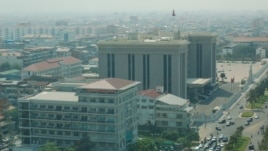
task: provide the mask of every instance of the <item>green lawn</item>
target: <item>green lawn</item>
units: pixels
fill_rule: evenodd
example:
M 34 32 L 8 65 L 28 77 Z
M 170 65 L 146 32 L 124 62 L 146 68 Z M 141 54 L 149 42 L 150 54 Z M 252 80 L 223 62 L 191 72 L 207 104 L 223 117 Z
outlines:
M 247 137 L 242 136 L 240 140 L 238 142 L 237 147 L 236 145 L 235 150 L 232 151 L 243 151 L 247 150 L 248 145 L 250 141 L 250 139 L 251 138 Z M 228 151 L 226 150 L 224 149 L 224 151 Z
M 247 104 L 247 108 L 252 108 L 252 105 L 255 109 L 262 108 L 264 107 L 262 106 L 266 103 L 264 102 L 267 102 L 268 98 L 268 94 L 266 91 L 265 95 L 258 99 L 257 98 L 257 102 L 256 100 L 253 104 L 249 103 Z
M 254 113 L 255 112 L 249 111 L 244 111 L 243 113 L 242 111 L 241 117 L 252 117 Z

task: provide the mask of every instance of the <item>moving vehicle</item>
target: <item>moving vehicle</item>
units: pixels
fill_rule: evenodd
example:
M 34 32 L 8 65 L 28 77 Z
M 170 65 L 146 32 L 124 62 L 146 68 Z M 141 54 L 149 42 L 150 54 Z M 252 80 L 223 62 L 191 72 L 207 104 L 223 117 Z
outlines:
M 225 121 L 227 120 L 223 119 L 218 122 L 221 124 L 227 122 Z

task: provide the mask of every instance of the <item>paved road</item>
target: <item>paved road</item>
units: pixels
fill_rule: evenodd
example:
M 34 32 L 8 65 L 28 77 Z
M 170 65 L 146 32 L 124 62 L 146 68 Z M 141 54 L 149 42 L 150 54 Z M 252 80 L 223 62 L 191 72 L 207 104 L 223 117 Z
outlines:
M 228 83 L 222 85 L 212 94 L 208 100 L 202 101 L 197 105 L 195 109 L 190 112 L 195 113 L 202 113 L 209 114 L 211 113 L 213 108 L 217 106 L 221 106 L 224 103 L 229 100 L 232 95 L 236 93 L 240 90 L 239 86 L 242 79 L 244 79 L 248 77 L 249 73 L 250 64 L 236 63 L 217 63 L 217 70 L 220 71 L 224 70 L 225 74 L 226 72 L 227 79 L 224 80 Z M 252 72 L 255 73 L 263 66 L 258 62 L 254 64 L 252 64 Z M 234 83 L 230 83 L 230 79 L 232 78 L 235 77 L 235 81 Z M 220 76 L 220 72 L 216 74 L 218 74 L 218 76 Z
M 268 117 L 267 119 L 268 114 L 268 110 L 267 109 L 257 110 L 259 111 L 254 111 L 255 115 L 253 116 L 258 115 L 260 119 L 257 119 L 253 118 L 253 121 L 247 126 L 245 126 L 245 124 L 248 119 L 248 118 L 241 117 L 240 114 L 243 110 L 248 110 L 246 109 L 240 109 L 240 106 L 243 105 L 245 106 L 246 102 L 243 98 L 239 103 L 239 104 L 234 105 L 232 109 L 231 109 L 225 113 L 224 118 L 227 119 L 227 116 L 231 116 L 231 120 L 235 121 L 235 124 L 230 126 L 226 126 L 225 124 L 214 123 L 210 123 L 204 124 L 200 127 L 199 132 L 200 136 L 202 140 L 206 137 L 210 136 L 211 134 L 214 136 L 219 136 L 220 134 L 224 134 L 224 135 L 229 137 L 235 133 L 237 127 L 242 126 L 244 127 L 243 136 L 246 136 L 251 138 L 251 143 L 254 144 L 256 150 L 254 151 L 259 151 L 258 148 L 258 142 L 260 142 L 262 138 L 261 132 L 260 131 L 260 127 L 263 125 L 267 125 L 268 123 Z M 219 127 L 223 130 L 220 131 L 217 131 L 216 132 L 215 127 Z
M 229 116 L 231 116 L 233 121 L 235 121 L 235 125 L 229 126 L 228 126 L 214 122 L 215 123 L 206 123 L 199 127 L 199 133 L 200 137 L 202 140 L 212 134 L 212 135 L 216 136 L 220 134 L 224 134 L 225 136 L 229 136 L 233 135 L 236 130 L 236 128 L 240 126 L 244 126 L 243 136 L 246 136 L 251 138 L 251 142 L 255 147 L 255 151 L 259 151 L 258 146 L 258 142 L 260 142 L 263 136 L 262 135 L 260 131 L 260 127 L 264 125 L 264 126 L 268 126 L 268 109 L 262 108 L 264 109 L 254 110 L 255 115 L 253 116 L 257 115 L 259 116 L 259 120 L 254 118 L 250 125 L 246 126 L 245 125 L 245 124 L 248 119 L 249 118 L 244 118 L 240 116 L 240 113 L 244 110 L 249 110 L 245 108 L 246 104 L 246 95 L 247 93 L 250 89 L 255 87 L 253 83 L 252 85 L 250 85 L 248 90 L 240 97 L 234 105 L 230 107 L 230 109 L 225 112 L 222 118 L 226 118 L 225 119 Z M 216 126 L 222 128 L 222 130 L 220 131 L 216 131 L 215 128 Z M 257 78 L 259 79 L 254 82 L 258 83 L 261 78 Z M 261 76 L 261 77 L 265 75 L 265 73 L 264 72 Z M 239 108 L 243 105 L 243 109 Z

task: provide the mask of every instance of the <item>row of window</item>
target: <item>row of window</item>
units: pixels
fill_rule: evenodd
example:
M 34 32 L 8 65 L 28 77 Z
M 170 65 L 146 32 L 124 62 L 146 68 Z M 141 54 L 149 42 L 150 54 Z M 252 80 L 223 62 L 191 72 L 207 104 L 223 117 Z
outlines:
M 90 122 L 110 123 L 115 123 L 117 120 L 117 118 L 113 116 L 99 115 L 82 115 L 82 116 L 70 114 L 60 115 L 61 114 L 54 115 L 56 114 L 37 113 L 33 113 L 30 117 L 33 119 L 43 119 L 56 120 L 73 121 Z
M 79 102 L 84 102 L 99 103 L 107 103 L 114 104 L 115 103 L 115 99 L 111 98 L 106 99 L 104 98 L 96 98 L 82 97 L 80 95 L 79 100 Z
M 156 117 L 161 118 L 170 118 L 183 119 L 183 115 L 181 114 L 172 114 L 162 113 L 158 113 L 157 112 Z
M 88 113 L 92 113 L 109 114 L 113 114 L 117 113 L 115 109 L 111 108 L 99 108 L 93 107 L 95 108 L 82 106 L 70 106 L 50 105 L 41 104 L 41 105 L 34 104 L 32 105 L 31 106 L 31 110 L 39 110 L 54 111 L 77 112 Z
M 32 127 L 41 128 L 48 128 L 46 129 L 41 129 L 37 130 L 37 129 L 32 132 L 33 135 L 41 134 L 45 135 L 49 134 L 50 135 L 54 135 L 73 136 L 77 136 L 74 134 L 79 132 L 73 132 L 72 130 L 86 131 L 99 132 L 107 132 L 112 133 L 117 131 L 114 125 L 100 125 L 90 124 L 92 125 L 86 124 L 78 124 L 80 123 L 74 124 L 76 123 L 70 124 L 68 125 L 59 123 L 55 124 L 49 123 L 45 124 L 41 122 L 34 122 L 30 125 L 32 125 Z M 64 130 L 69 130 L 67 131 L 62 131 Z M 55 130 L 53 129 L 57 129 L 58 130 Z M 44 125 L 39 125 L 42 124 Z M 49 129 L 50 129 L 50 130 L 46 130 Z
M 75 142 L 72 140 L 63 140 L 55 139 L 39 138 L 34 137 L 32 138 L 31 139 L 31 144 L 46 144 L 48 142 L 55 142 L 57 146 L 72 146 Z M 104 150 L 108 151 L 113 150 L 116 148 L 116 144 L 112 143 L 106 143 L 102 142 L 100 143 L 94 142 L 95 148 L 107 148 Z M 81 134 L 81 137 L 83 137 L 82 135 L 84 134 Z

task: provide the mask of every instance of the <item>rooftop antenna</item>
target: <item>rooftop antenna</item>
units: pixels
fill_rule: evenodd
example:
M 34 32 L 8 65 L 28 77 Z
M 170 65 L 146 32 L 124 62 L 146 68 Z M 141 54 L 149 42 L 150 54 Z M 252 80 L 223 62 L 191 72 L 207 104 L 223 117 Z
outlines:
M 173 9 L 172 13 L 173 19 L 172 23 L 173 25 L 174 28 L 174 18 L 176 15 L 175 14 L 175 10 Z

